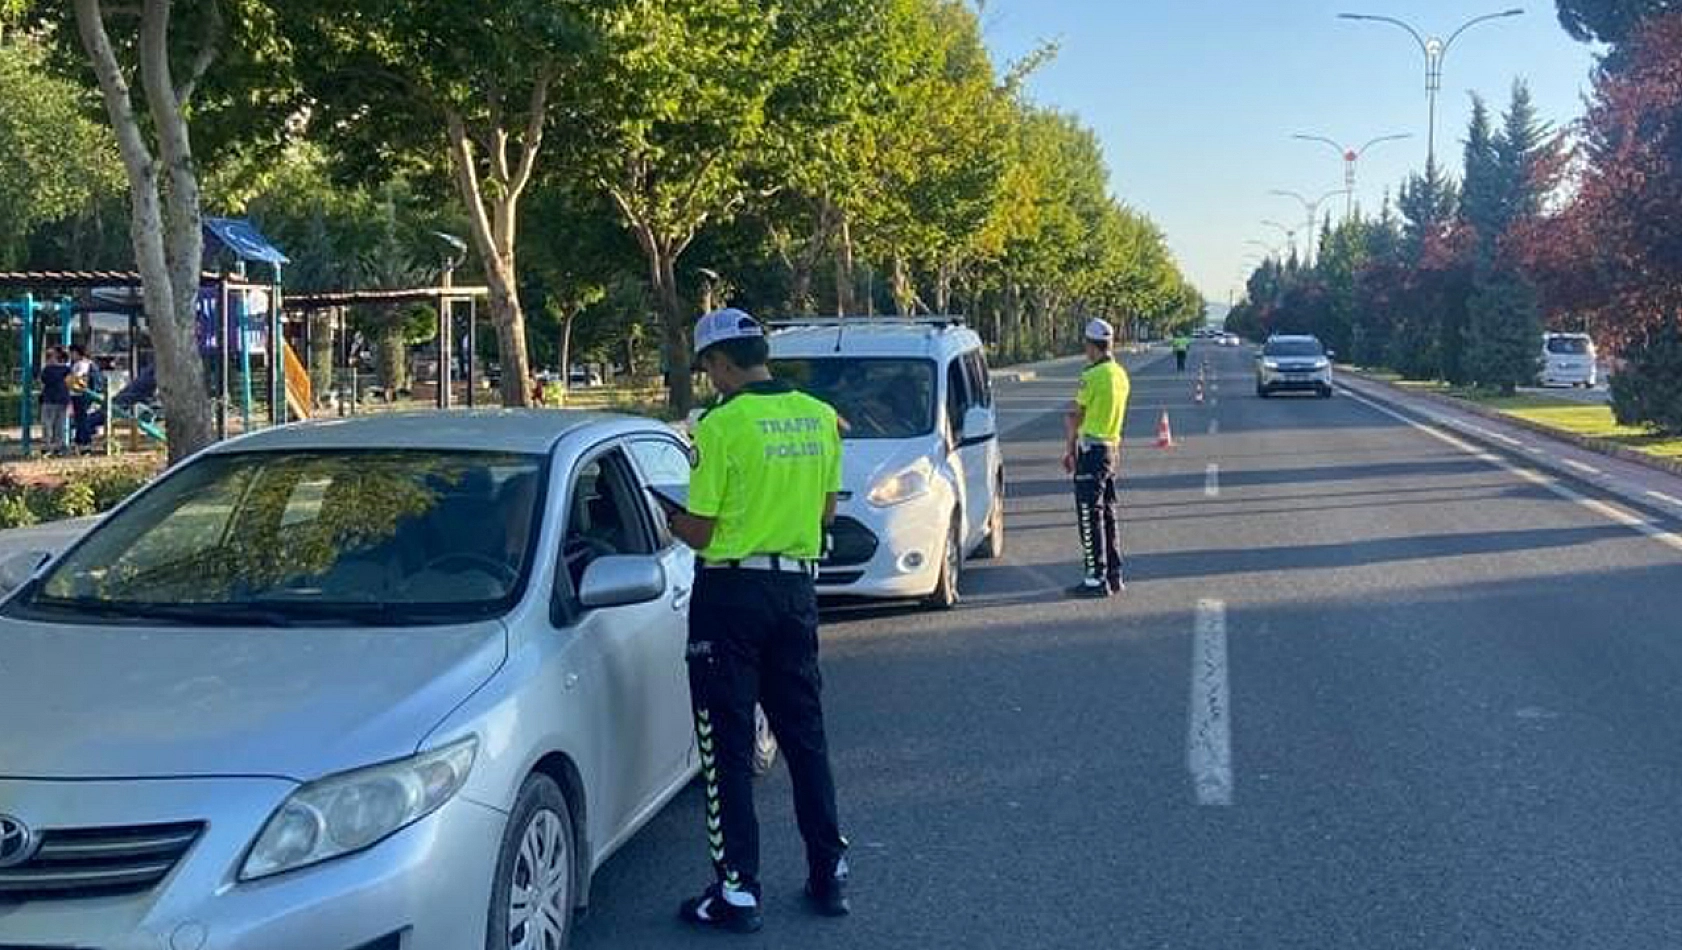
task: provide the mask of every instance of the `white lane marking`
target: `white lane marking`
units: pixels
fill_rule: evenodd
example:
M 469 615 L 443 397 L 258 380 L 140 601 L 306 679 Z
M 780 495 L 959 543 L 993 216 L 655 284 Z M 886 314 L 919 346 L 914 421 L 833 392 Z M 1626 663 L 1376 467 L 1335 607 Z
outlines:
M 1520 446 L 1524 444 L 1521 440 L 1482 427 L 1467 425 L 1465 428 L 1482 436 L 1496 440 L 1512 446 Z
M 1682 552 L 1682 536 L 1664 529 L 1627 511 L 1586 496 L 1552 478 L 1493 454 L 1450 434 L 1435 426 L 1420 422 L 1363 396 L 1349 392 L 1349 396 L 1358 402 L 1429 435 L 1485 462 L 1538 486 L 1677 551 Z
M 1600 475 L 1604 474 L 1601 470 L 1590 465 L 1575 460 L 1562 458 L 1559 461 L 1563 464 L 1580 472 L 1593 475 Z
M 1678 507 L 1682 507 L 1682 499 L 1670 495 L 1659 491 L 1648 491 L 1648 496 L 1670 505 Z
M 1221 600 L 1199 600 L 1197 607 L 1191 674 L 1191 704 L 1189 724 L 1187 765 L 1195 787 L 1198 804 L 1206 806 L 1231 806 L 1233 798 L 1233 777 L 1231 761 L 1230 710 L 1228 689 L 1226 605 Z
M 1220 497 L 1219 474 L 1219 464 L 1209 463 L 1206 470 L 1205 496 L 1209 498 L 1216 498 Z

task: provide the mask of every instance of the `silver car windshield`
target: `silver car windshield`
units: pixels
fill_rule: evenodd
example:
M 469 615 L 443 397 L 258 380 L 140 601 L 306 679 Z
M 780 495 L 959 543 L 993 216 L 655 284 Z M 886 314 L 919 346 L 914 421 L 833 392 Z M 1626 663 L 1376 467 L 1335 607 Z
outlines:
M 836 357 L 830 358 L 775 360 L 772 365 L 774 376 L 831 405 L 840 418 L 845 439 L 905 439 L 931 434 L 935 424 L 935 364 L 923 359 Z
M 547 461 L 538 455 L 371 450 L 313 453 L 250 453 L 210 455 L 176 472 L 104 522 L 15 601 L 10 609 L 119 622 L 164 621 L 211 625 L 285 625 L 310 622 L 355 625 L 446 623 L 497 614 L 515 602 L 530 571 Z
M 1325 354 L 1321 345 L 1314 341 L 1297 341 L 1275 340 L 1267 343 L 1264 349 L 1264 355 L 1268 357 L 1303 358 L 1320 358 Z

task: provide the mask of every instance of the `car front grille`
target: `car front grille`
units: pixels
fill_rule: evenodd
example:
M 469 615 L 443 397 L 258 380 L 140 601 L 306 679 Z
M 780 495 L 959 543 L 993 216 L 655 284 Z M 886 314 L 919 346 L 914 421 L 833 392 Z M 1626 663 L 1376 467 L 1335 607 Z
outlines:
M 879 539 L 860 522 L 850 517 L 838 517 L 830 529 L 833 545 L 830 556 L 821 563 L 824 568 L 857 566 L 869 563 L 875 555 L 879 546 Z
M 834 587 L 851 585 L 863 579 L 864 571 L 837 571 L 822 573 L 817 579 L 816 584 L 820 587 Z
M 204 828 L 199 822 L 174 824 L 42 831 L 40 847 L 30 859 L 21 865 L 0 870 L 0 903 L 30 900 L 60 900 L 148 891 L 164 879 L 193 845 Z

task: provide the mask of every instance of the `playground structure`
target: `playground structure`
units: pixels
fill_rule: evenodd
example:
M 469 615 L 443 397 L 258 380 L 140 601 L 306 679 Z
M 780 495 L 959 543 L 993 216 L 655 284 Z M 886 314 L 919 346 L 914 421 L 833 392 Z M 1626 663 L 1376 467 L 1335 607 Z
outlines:
M 310 355 L 311 314 L 329 310 L 341 316 L 351 307 L 428 303 L 437 306 L 438 408 L 451 407 L 455 360 L 452 351 L 459 311 L 466 310 L 466 403 L 474 406 L 478 302 L 488 296 L 488 288 L 454 285 L 451 265 L 446 265 L 441 286 L 403 290 L 334 292 L 286 298 L 280 279 L 287 258 L 245 221 L 206 218 L 207 259 L 232 259 L 232 266 L 219 273 L 205 273 L 200 284 L 197 335 L 214 404 L 218 438 L 254 430 L 260 401 L 267 404 L 268 425 L 308 419 L 321 408 L 323 393 L 317 393 L 309 360 L 300 357 L 293 340 Z M 141 277 L 134 272 L 0 272 L 0 295 L 16 294 L 12 300 L 0 300 L 0 329 L 14 325 L 23 339 L 18 361 L 23 454 L 31 454 L 35 419 L 36 375 L 49 339 L 67 347 L 79 337 L 89 344 L 93 318 L 127 317 L 126 370 L 137 377 L 143 364 L 142 328 L 146 321 Z M 109 392 L 95 395 L 105 404 L 107 450 L 111 445 L 111 424 L 120 418 L 131 425 L 131 444 L 142 435 L 161 443 L 167 438 L 167 424 L 151 402 L 118 412 Z M 244 276 L 248 263 L 266 264 L 273 280 L 255 283 Z

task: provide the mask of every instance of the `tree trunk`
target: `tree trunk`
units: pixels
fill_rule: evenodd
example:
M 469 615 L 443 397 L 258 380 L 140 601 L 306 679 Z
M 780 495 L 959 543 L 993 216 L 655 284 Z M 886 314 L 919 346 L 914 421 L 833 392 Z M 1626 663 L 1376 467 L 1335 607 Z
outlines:
M 658 242 L 651 242 L 651 277 L 661 317 L 663 351 L 662 368 L 668 388 L 667 406 L 678 416 L 687 415 L 694 402 L 688 320 L 680 297 L 675 274 L 675 256 L 669 247 Z
M 935 308 L 937 315 L 946 316 L 951 314 L 952 282 L 952 269 L 947 263 L 943 262 L 937 268 L 935 293 L 936 299 Z
M 1021 298 L 1019 285 L 1012 280 L 1006 286 L 1004 306 L 1004 330 L 1000 343 L 1001 349 L 1008 360 L 1015 361 L 1021 354 Z
M 903 317 L 909 317 L 914 314 L 915 298 L 915 291 L 908 266 L 903 256 L 897 255 L 893 258 L 891 275 L 893 296 L 897 315 Z
M 562 396 L 561 403 L 564 408 L 570 391 L 571 343 L 574 324 L 578 312 L 569 309 L 563 312 L 559 353 L 560 390 Z
M 214 24 L 185 84 L 178 90 L 171 71 L 169 38 L 170 0 L 146 0 L 142 14 L 140 61 L 149 121 L 158 139 L 158 158 L 154 158 L 137 115 L 130 88 L 105 25 L 100 0 L 75 0 L 74 8 L 81 40 L 95 73 L 130 184 L 132 245 L 143 286 L 143 299 L 156 356 L 156 372 L 169 435 L 168 452 L 171 463 L 185 458 L 214 442 L 213 411 L 206 391 L 203 362 L 198 351 L 197 306 L 203 249 L 198 186 L 184 110 L 193 85 L 214 60 Z M 167 202 L 159 173 L 168 175 Z
M 332 387 L 334 364 L 334 330 L 336 323 L 333 310 L 310 311 L 307 316 L 309 345 L 308 350 L 308 367 L 313 396 L 319 403 Z
M 845 317 L 856 313 L 856 281 L 854 247 L 849 218 L 845 212 L 840 212 L 838 218 L 838 238 L 835 261 L 836 267 L 836 306 L 837 316 Z
M 540 118 L 528 132 L 520 170 L 511 181 L 498 180 L 500 194 L 488 198 L 480 178 L 474 143 L 460 114 L 448 113 L 446 119 L 458 191 L 468 211 L 474 245 L 484 265 L 489 292 L 489 307 L 498 336 L 502 403 L 507 408 L 530 406 L 530 369 L 522 305 L 519 298 L 515 252 L 519 201 L 541 138 Z M 541 96 L 534 101 L 534 116 L 540 116 Z
M 409 388 L 407 356 L 404 322 L 399 312 L 384 312 L 381 317 L 375 343 L 375 359 L 378 378 L 388 401 L 395 399 L 398 393 Z

